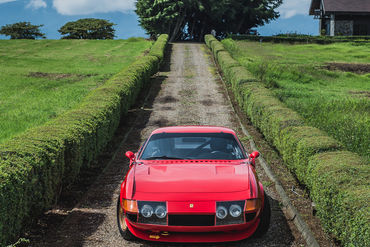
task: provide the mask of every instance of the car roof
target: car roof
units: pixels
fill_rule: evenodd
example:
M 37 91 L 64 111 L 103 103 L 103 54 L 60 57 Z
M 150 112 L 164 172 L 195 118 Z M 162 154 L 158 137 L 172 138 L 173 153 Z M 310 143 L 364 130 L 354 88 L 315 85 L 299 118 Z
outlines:
M 232 134 L 236 136 L 235 132 L 229 128 L 217 126 L 171 126 L 169 127 L 159 128 L 153 131 L 152 134 L 165 133 L 228 133 Z

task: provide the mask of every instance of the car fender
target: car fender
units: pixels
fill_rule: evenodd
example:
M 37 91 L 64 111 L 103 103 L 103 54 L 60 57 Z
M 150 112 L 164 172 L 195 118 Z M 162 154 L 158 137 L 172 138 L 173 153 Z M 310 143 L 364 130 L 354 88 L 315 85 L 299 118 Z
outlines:
M 121 190 L 120 197 L 122 198 L 129 199 L 133 199 L 135 186 L 134 187 L 135 181 L 135 165 L 133 165 L 129 170 L 124 180 L 121 185 Z

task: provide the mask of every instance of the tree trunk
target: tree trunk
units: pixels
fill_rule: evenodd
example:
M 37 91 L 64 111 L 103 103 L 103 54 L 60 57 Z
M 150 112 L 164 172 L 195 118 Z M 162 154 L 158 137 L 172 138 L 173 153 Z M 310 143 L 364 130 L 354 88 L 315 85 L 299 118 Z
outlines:
M 169 40 L 169 42 L 173 42 L 175 39 L 180 29 L 180 28 L 183 24 L 183 22 L 185 18 L 185 14 L 184 14 L 182 15 L 181 15 L 178 19 L 174 29 L 171 36 Z
M 205 23 L 203 22 L 201 30 L 200 35 L 198 39 L 199 42 L 203 40 L 205 25 Z
M 194 40 L 194 30 L 195 22 L 195 18 L 193 18 L 193 22 L 191 28 L 190 37 L 188 37 L 192 40 Z
M 239 34 L 240 32 L 240 30 L 242 26 L 243 25 L 245 20 L 245 16 L 243 14 L 243 17 L 238 24 L 236 31 L 236 34 Z

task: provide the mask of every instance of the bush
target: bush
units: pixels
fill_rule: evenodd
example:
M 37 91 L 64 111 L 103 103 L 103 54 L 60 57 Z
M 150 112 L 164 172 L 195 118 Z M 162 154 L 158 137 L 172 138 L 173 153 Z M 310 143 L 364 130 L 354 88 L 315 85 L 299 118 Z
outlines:
M 226 78 L 229 83 L 234 87 L 238 87 L 242 84 L 250 82 L 256 82 L 258 81 L 248 70 L 243 67 L 239 65 L 240 66 L 234 66 L 229 69 L 228 77 Z
M 370 168 L 366 162 L 357 154 L 342 150 L 342 145 L 317 128 L 306 126 L 302 118 L 294 111 L 288 108 L 260 83 L 243 67 L 236 65 L 234 60 L 226 55 L 221 43 L 207 35 L 206 39 L 224 73 L 227 83 L 231 83 L 234 94 L 242 110 L 249 116 L 254 126 L 259 128 L 267 140 L 277 148 L 288 167 L 293 171 L 301 183 L 305 184 L 310 191 L 311 198 L 316 203 L 318 214 L 322 221 L 323 226 L 332 233 L 346 246 L 370 246 L 369 226 L 370 218 L 369 194 Z
M 164 54 L 168 39 L 168 35 L 167 34 L 164 34 L 160 35 L 155 43 L 151 49 L 149 53 L 149 55 L 158 57 L 160 61 L 160 64 L 163 60 Z
M 276 146 L 281 152 L 283 158 L 285 162 L 292 171 L 296 174 L 297 178 L 305 184 L 307 184 L 306 178 L 309 174 L 307 169 L 308 163 L 308 159 L 315 154 L 330 151 L 336 150 L 340 150 L 341 148 L 340 144 L 335 140 L 327 135 L 322 131 L 316 128 L 308 126 L 299 126 L 295 127 L 290 127 L 283 130 L 280 134 L 280 142 Z
M 369 206 L 370 196 L 369 190 L 370 182 L 370 168 L 367 163 L 358 156 L 348 151 L 338 151 L 336 152 L 327 152 L 315 155 L 308 160 L 307 185 L 310 190 L 312 199 L 316 202 L 317 206 L 318 214 L 327 230 L 335 235 L 347 246 L 370 246 L 370 204 Z
M 42 126 L 30 130 L 0 145 L 0 245 L 2 246 L 12 241 L 16 240 L 24 226 L 37 217 L 45 210 L 51 207 L 58 196 L 62 186 L 66 186 L 73 182 L 81 170 L 88 166 L 105 147 L 112 137 L 120 122 L 122 117 L 133 103 L 142 87 L 158 69 L 159 57 L 149 55 L 141 58 L 126 69 L 115 75 L 102 86 L 92 91 L 77 108 L 71 110 Z M 167 37 L 160 39 L 161 45 L 154 44 L 155 53 L 160 54 L 159 47 L 164 48 L 163 42 L 167 42 Z
M 215 57 L 216 59 L 218 55 L 218 52 L 222 51 L 226 51 L 223 45 L 221 45 L 223 44 L 217 41 L 213 41 L 212 43 L 211 41 L 211 45 L 213 53 L 213 54 Z
M 212 35 L 210 34 L 207 35 L 205 35 L 205 41 L 208 47 L 211 47 L 211 42 L 216 41 L 218 40 Z
M 230 78 L 231 74 L 230 75 L 230 70 L 232 67 L 236 67 L 240 66 L 238 62 L 232 58 L 230 54 L 226 51 L 222 51 L 222 50 L 218 52 L 217 56 L 217 60 L 226 78 Z
M 246 40 L 266 42 L 283 43 L 310 43 L 325 44 L 329 44 L 337 42 L 369 42 L 370 40 L 369 36 L 333 36 L 335 37 L 327 36 L 320 36 L 298 35 L 288 35 L 284 34 L 286 35 L 268 36 L 245 35 L 229 35 L 233 40 Z

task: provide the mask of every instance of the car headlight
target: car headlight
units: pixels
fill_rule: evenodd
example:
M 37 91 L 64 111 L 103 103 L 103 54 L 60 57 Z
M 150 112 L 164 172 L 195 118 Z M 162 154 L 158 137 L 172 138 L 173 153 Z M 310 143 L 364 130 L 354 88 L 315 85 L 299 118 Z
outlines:
M 166 202 L 141 201 L 138 201 L 139 214 L 138 217 L 138 223 L 148 224 L 161 225 L 167 225 L 167 207 Z
M 157 206 L 155 210 L 155 214 L 158 218 L 162 219 L 166 217 L 167 213 L 166 209 L 165 207 L 160 205 L 161 206 Z
M 229 214 L 228 213 L 227 209 L 223 206 L 218 206 L 216 212 L 216 216 L 218 219 L 222 219 L 227 218 L 225 217 Z
M 150 218 L 153 214 L 153 208 L 149 205 L 145 204 L 141 209 L 140 211 L 141 215 L 145 217 L 146 218 Z
M 241 200 L 243 201 L 230 201 L 216 202 L 216 225 L 225 225 L 240 224 L 244 223 L 244 218 L 243 211 L 245 206 L 246 200 Z
M 239 205 L 235 204 L 234 204 L 230 206 L 229 211 L 230 215 L 235 218 L 240 216 L 242 213 L 242 209 Z

